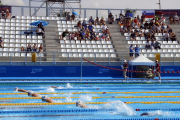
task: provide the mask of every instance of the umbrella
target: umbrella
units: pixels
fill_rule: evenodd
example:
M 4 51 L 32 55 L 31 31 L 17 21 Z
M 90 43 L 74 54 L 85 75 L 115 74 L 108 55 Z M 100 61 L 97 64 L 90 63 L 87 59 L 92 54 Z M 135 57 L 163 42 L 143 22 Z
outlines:
M 163 14 L 163 12 L 161 11 L 156 11 L 156 14 Z
M 78 16 L 78 13 L 76 12 L 72 12 L 73 14 Z
M 42 23 L 43 26 L 46 26 L 50 23 L 40 20 L 36 21 L 33 22 L 29 24 L 31 25 L 36 26 L 38 26 L 38 24 Z

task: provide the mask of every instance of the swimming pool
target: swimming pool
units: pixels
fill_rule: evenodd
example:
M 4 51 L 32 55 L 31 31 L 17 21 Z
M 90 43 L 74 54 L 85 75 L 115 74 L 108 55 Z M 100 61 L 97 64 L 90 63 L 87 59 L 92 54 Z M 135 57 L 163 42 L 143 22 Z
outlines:
M 128 120 L 158 120 L 173 119 L 178 120 L 180 117 L 180 84 L 178 83 L 161 84 L 139 83 L 126 84 L 124 83 L 101 83 L 97 84 L 93 83 L 69 83 L 65 84 L 61 83 L 11 83 L 3 84 L 2 82 L 0 89 L 0 110 L 0 118 L 3 120 L 10 120 L 14 119 L 23 120 L 30 120 L 41 119 L 46 120 L 53 119 L 57 120 L 62 119 L 76 120 L 83 119 L 89 119 L 93 120 L 98 119 L 119 119 Z M 31 90 L 41 95 L 45 95 L 52 98 L 54 101 L 54 103 L 50 103 L 42 102 L 41 98 L 37 97 L 30 97 L 25 93 L 14 91 L 15 86 L 20 89 Z M 88 105 L 88 108 L 82 108 L 76 107 L 75 102 L 79 100 Z M 143 113 L 149 113 L 149 116 L 139 116 Z M 51 88 L 51 86 L 58 86 L 58 89 Z

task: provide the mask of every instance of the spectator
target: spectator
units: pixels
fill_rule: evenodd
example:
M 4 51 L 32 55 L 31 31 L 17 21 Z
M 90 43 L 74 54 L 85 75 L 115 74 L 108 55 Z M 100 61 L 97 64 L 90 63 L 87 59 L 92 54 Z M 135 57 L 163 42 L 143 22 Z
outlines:
M 28 51 L 32 51 L 32 47 L 31 47 L 30 43 L 28 43 L 27 50 Z
M 174 17 L 174 25 L 176 20 L 177 21 L 179 26 L 179 17 L 177 16 L 177 12 Z
M 103 32 L 107 29 L 107 25 L 105 23 L 102 27 L 102 32 Z
M 158 33 L 161 33 L 161 26 L 159 24 L 156 29 L 157 34 Z
M 141 21 L 140 26 L 140 28 L 144 29 L 144 26 L 143 21 Z
M 40 27 L 40 25 L 39 25 L 36 31 L 37 31 L 37 35 L 42 35 L 43 39 L 44 37 L 45 39 L 44 32 Z
M 145 14 L 143 12 L 143 15 L 141 17 L 141 21 L 144 22 L 145 20 Z
M 174 20 L 172 15 L 170 15 L 169 20 L 171 25 L 173 23 L 173 19 Z
M 166 29 L 168 32 L 170 28 L 168 24 Z
M 93 31 L 93 27 L 91 22 L 90 22 L 88 27 L 91 33 Z
M 6 11 L 6 19 L 10 19 L 11 17 L 11 13 L 10 15 L 8 8 Z
M 84 27 L 85 29 L 85 31 L 88 27 L 86 23 Z
M 42 53 L 43 52 L 43 48 L 42 43 L 39 48 L 39 52 Z
M 137 24 L 138 22 L 137 18 L 135 16 L 134 21 L 134 23 Z
M 85 40 L 86 34 L 85 30 L 81 30 L 80 34 L 81 38 L 81 39 Z M 81 41 L 81 40 L 80 39 L 80 41 Z
M 100 24 L 101 25 L 99 21 L 99 20 L 98 16 L 95 20 L 95 25 L 99 25 Z
M 44 28 L 42 24 L 42 22 L 39 23 L 41 24 L 38 24 L 43 31 L 45 32 Z
M 152 48 L 151 47 L 150 42 L 149 44 L 149 40 L 147 40 L 145 48 L 148 49 Z
M 144 27 L 148 29 L 149 27 L 149 25 L 147 21 L 146 21 L 144 25 Z
M 103 17 L 102 17 L 100 21 L 100 25 L 104 25 L 105 23 L 105 21 Z
M 76 39 L 79 40 L 81 39 L 80 34 L 80 30 L 79 32 L 75 31 L 75 41 Z
M 73 20 L 74 22 L 75 18 L 75 14 L 72 14 L 71 16 L 71 20 Z
M 140 29 L 138 35 L 139 33 L 139 37 L 144 37 L 144 31 L 143 33 L 142 28 Z
M 21 51 L 25 51 L 24 47 L 22 45 L 21 50 Z
M 75 33 L 71 33 L 70 38 L 71 40 L 75 40 Z
M 131 35 L 130 40 L 136 40 L 136 34 L 132 31 L 131 30 Z
M 130 56 L 130 60 L 132 60 L 133 59 L 134 49 L 133 45 L 131 44 L 130 48 L 129 46 Z
M 77 26 L 80 30 L 81 28 L 82 24 L 81 26 L 81 21 L 78 21 Z
M 84 20 L 83 19 L 82 26 L 83 27 L 86 25 L 86 21 Z M 79 22 L 80 22 L 80 21 L 79 20 Z
M 103 33 L 101 36 L 101 41 L 105 41 L 106 39 L 105 35 Z
M 70 13 L 68 12 L 66 16 L 66 21 L 70 21 Z
M 155 45 L 153 39 L 151 42 L 151 50 L 152 48 L 153 50 Z
M 108 17 L 108 20 L 109 24 L 113 24 L 114 20 L 114 17 L 111 12 Z
M 96 35 L 95 32 L 92 32 L 91 37 L 90 36 L 91 40 L 95 40 L 96 39 Z
M 165 40 L 167 40 L 167 43 L 170 37 L 169 33 L 166 31 L 165 36 Z
M 172 32 L 171 36 L 170 34 L 170 38 L 172 41 L 176 41 L 176 36 L 174 32 Z
M 164 24 L 162 24 L 161 28 L 161 32 L 164 33 L 165 29 Z
M 3 40 L 1 36 L 0 39 L 0 47 L 3 48 L 4 48 L 3 45 Z
M 61 35 L 59 42 L 60 44 L 60 40 L 64 39 L 65 42 L 66 40 L 66 38 L 65 37 L 69 35 L 69 33 L 67 29 L 66 31 L 64 31 Z
M 165 19 L 163 15 L 164 14 L 161 14 L 160 19 L 163 24 L 165 23 Z
M 89 20 L 89 24 L 91 22 L 93 25 L 94 23 L 94 19 L 93 21 L 92 15 Z
M 154 31 L 156 31 L 156 26 L 157 25 L 153 24 L 152 29 Z
M 5 13 L 4 12 L 3 10 L 1 14 L 1 19 L 5 19 L 6 17 Z
M 33 50 L 33 52 L 37 52 L 37 47 L 36 43 L 34 43 Z
M 139 55 L 140 47 L 139 49 L 138 45 L 136 45 L 135 50 L 135 58 L 139 56 Z
M 161 45 L 157 40 L 155 44 L 155 47 L 156 51 L 158 48 L 161 49 L 160 45 L 161 47 Z
M 172 29 L 170 28 L 169 27 L 168 33 L 171 34 L 172 33 Z
M 124 19 L 122 14 L 119 14 L 119 18 L 118 19 L 116 14 L 116 17 L 117 23 L 122 20 Z
M 99 35 L 100 34 L 96 33 L 96 38 L 95 39 L 96 41 L 99 40 Z

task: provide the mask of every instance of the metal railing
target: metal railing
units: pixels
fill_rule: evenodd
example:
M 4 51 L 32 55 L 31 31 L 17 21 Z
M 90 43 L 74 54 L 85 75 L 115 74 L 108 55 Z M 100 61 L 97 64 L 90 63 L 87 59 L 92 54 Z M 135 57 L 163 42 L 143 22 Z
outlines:
M 139 15 L 142 15 L 142 11 L 149 10 L 159 10 L 157 9 L 118 9 L 102 8 L 72 8 L 50 7 L 31 6 L 11 6 L 12 8 L 12 13 L 10 13 L 14 16 L 45 16 L 49 17 L 50 15 L 50 9 L 52 9 L 60 11 L 60 14 L 61 18 L 64 10 L 69 12 L 70 11 L 75 11 L 79 12 L 79 17 L 84 17 L 84 18 L 92 16 L 95 17 L 104 16 L 102 17 L 107 18 L 109 13 L 113 13 L 113 15 L 120 14 L 124 14 L 126 10 L 135 11 L 134 13 L 133 11 L 133 16 L 135 16 L 139 11 Z M 178 9 L 160 9 L 163 10 L 180 10 Z M 36 10 L 39 9 L 38 11 Z
M 67 62 L 68 65 L 71 61 L 78 61 L 78 62 L 82 61 L 82 58 L 87 58 L 91 59 L 89 60 L 96 63 L 101 61 L 106 62 L 110 65 L 111 62 L 124 62 L 122 61 L 126 59 L 129 60 L 129 52 L 95 52 L 97 53 L 91 52 L 62 52 L 44 51 L 46 52 L 39 53 L 37 52 L 36 62 L 39 62 L 40 65 L 43 62 L 52 62 L 55 66 L 56 64 L 56 62 Z M 29 62 L 31 62 L 31 55 L 29 56 L 27 55 L 35 52 L 23 51 L 1 51 L 2 55 L 0 59 L 0 62 L 10 62 L 11 65 L 14 62 L 23 62 L 26 64 Z M 161 62 L 174 62 L 172 63 L 179 62 L 175 60 L 178 56 L 180 59 L 180 52 L 171 52 L 173 53 L 167 52 L 157 52 L 161 54 L 160 59 Z M 140 54 L 146 55 L 146 57 L 152 60 L 155 60 L 155 56 L 156 54 L 154 51 L 153 53 L 147 52 L 140 52 Z M 12 54 L 15 53 L 24 53 L 24 56 L 16 56 Z M 85 54 L 92 55 L 94 55 L 90 57 L 85 56 Z M 8 56 L 5 56 L 2 54 L 7 53 Z M 17 60 L 13 60 L 19 58 L 25 59 L 23 60 L 19 59 Z M 62 56 L 62 54 L 66 54 L 66 57 Z M 102 54 L 106 56 L 105 57 L 101 57 Z M 77 60 L 71 60 L 71 58 L 73 59 L 77 58 Z M 169 56 L 166 56 L 162 57 L 162 55 L 166 55 L 165 54 Z M 77 56 L 73 56 L 73 54 L 77 54 Z M 52 58 L 51 60 L 46 60 L 48 59 L 48 58 Z M 41 60 L 44 58 L 47 59 L 45 60 Z M 56 60 L 57 57 L 60 60 Z M 116 55 L 112 57 L 111 55 Z M 167 59 L 162 59 L 162 58 L 166 58 Z M 4 60 L 2 59 L 5 58 Z M 105 60 L 102 60 L 103 59 Z

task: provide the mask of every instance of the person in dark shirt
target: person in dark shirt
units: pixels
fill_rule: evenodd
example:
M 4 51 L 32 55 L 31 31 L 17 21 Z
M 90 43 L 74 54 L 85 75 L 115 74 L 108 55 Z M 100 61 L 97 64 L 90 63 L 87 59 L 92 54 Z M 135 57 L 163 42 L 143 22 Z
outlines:
M 86 25 L 86 21 L 84 20 L 83 19 L 82 27 L 84 27 Z
M 146 22 L 144 25 L 144 27 L 148 29 L 149 27 L 149 25 L 147 21 Z
M 70 13 L 68 12 L 66 16 L 66 21 L 70 21 Z
M 90 22 L 88 27 L 91 33 L 93 31 L 93 27 L 91 22 Z
M 3 10 L 1 14 L 1 19 L 6 19 L 6 16 Z
M 61 36 L 59 42 L 60 44 L 60 40 L 61 40 L 69 34 L 68 30 L 67 30 L 65 31 L 61 34 Z
M 89 24 L 91 22 L 93 25 L 94 23 L 94 19 L 93 21 L 92 15 L 89 20 Z
M 158 62 L 158 60 L 156 60 L 156 67 L 153 79 L 153 81 L 156 76 L 157 74 L 159 78 L 160 81 L 161 79 L 160 70 L 160 66 Z
M 136 41 L 136 35 L 132 30 L 131 32 L 131 36 L 130 40 L 131 40 L 135 39 Z
M 75 15 L 73 13 L 71 16 L 71 20 L 75 21 L 73 20 L 75 20 Z
M 126 76 L 128 65 L 126 60 L 124 60 L 123 68 L 123 72 L 124 80 L 127 78 L 129 77 L 127 76 Z
M 111 24 L 114 22 L 114 17 L 111 12 L 108 17 L 108 21 L 110 25 Z
M 139 49 L 138 45 L 136 45 L 135 50 L 135 57 L 138 57 L 139 55 L 140 47 Z

